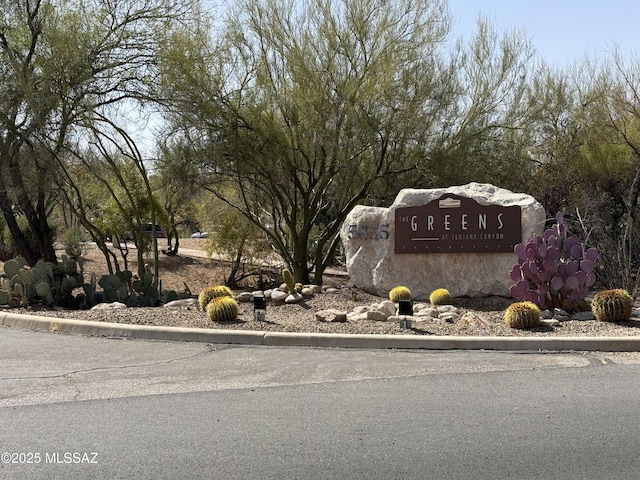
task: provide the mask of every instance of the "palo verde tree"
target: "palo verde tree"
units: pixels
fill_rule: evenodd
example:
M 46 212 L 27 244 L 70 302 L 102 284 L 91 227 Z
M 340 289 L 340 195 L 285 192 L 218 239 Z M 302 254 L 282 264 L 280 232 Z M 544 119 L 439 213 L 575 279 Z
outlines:
M 339 227 L 352 207 L 364 201 L 378 181 L 414 169 L 424 143 L 429 142 L 438 126 L 439 113 L 451 103 L 448 78 L 453 74 L 441 55 L 450 26 L 449 12 L 444 1 L 418 0 L 314 0 L 307 2 L 280 0 L 239 1 L 232 10 L 217 41 L 179 31 L 165 50 L 164 84 L 176 104 L 168 113 L 176 132 L 188 140 L 194 150 L 189 160 L 199 162 L 203 184 L 263 231 L 294 274 L 296 282 L 309 282 L 312 269 L 318 284 L 339 246 Z
M 190 2 L 174 0 L 0 0 L 0 208 L 19 252 L 32 265 L 40 258 L 55 261 L 52 231 L 47 221 L 47 207 L 51 195 L 59 191 L 62 182 L 71 179 L 65 172 L 68 151 L 78 153 L 87 147 L 87 141 L 83 136 L 86 131 L 103 132 L 102 123 L 121 127 L 131 122 L 121 114 L 139 102 L 149 102 L 158 99 L 152 95 L 155 72 L 157 44 L 163 43 L 167 27 L 188 9 Z M 36 242 L 28 243 L 26 232 L 21 229 L 15 218 L 23 215 Z
M 455 94 L 455 101 L 442 115 L 442 127 L 436 139 L 425 145 L 425 153 L 419 168 L 427 177 L 417 183 L 429 186 L 444 186 L 467 183 L 471 181 L 492 183 L 500 186 L 522 190 L 522 181 L 535 166 L 528 151 L 535 140 L 532 135 L 541 113 L 532 94 L 533 72 L 543 67 L 530 42 L 522 31 L 498 32 L 494 26 L 485 19 L 479 18 L 477 22 L 477 31 L 468 41 L 458 40 L 452 50 L 452 69 L 456 73 L 449 81 Z

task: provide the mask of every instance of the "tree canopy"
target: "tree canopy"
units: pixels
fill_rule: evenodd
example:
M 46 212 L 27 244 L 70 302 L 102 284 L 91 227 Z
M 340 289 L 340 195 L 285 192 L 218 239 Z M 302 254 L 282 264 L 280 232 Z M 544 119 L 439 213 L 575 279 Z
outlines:
M 385 205 L 403 187 L 433 187 L 479 181 L 533 194 L 551 214 L 560 211 L 603 251 L 624 252 L 607 269 L 623 272 L 627 283 L 637 277 L 640 228 L 637 221 L 640 196 L 640 63 L 614 50 L 605 62 L 577 61 L 575 69 L 553 70 L 538 57 L 525 31 L 497 32 L 488 20 L 479 18 L 475 34 L 467 42 L 453 38 L 447 0 L 237 0 L 217 18 L 215 7 L 193 0 L 0 0 L 0 212 L 18 252 L 32 265 L 39 259 L 54 260 L 55 225 L 51 225 L 52 212 L 59 204 L 74 215 L 109 258 L 104 225 L 123 221 L 125 230 L 165 219 L 175 237 L 178 224 L 197 225 L 205 190 L 226 204 L 224 219 L 258 228 L 225 228 L 240 237 L 261 235 L 301 282 L 319 281 L 340 249 L 338 230 L 349 211 L 358 203 Z M 164 114 L 157 163 L 143 156 L 133 124 L 155 107 Z

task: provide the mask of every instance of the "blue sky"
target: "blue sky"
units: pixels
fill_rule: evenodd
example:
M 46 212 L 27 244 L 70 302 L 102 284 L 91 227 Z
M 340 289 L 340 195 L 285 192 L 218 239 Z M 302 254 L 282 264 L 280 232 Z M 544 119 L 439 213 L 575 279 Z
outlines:
M 549 63 L 561 67 L 580 60 L 587 54 L 598 57 L 606 56 L 614 45 L 618 45 L 624 54 L 640 54 L 640 0 L 447 0 L 455 20 L 454 35 L 468 37 L 476 31 L 476 20 L 480 14 L 486 17 L 501 31 L 523 28 L 541 57 Z

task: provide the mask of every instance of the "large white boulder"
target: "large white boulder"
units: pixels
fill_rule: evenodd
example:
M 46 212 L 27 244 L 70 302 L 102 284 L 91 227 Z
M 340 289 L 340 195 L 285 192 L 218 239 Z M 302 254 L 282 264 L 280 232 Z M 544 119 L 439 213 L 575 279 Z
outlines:
M 445 288 L 454 296 L 478 296 L 497 295 L 508 296 L 508 290 L 512 282 L 509 274 L 517 259 L 512 250 L 486 253 L 467 251 L 452 253 L 427 252 L 415 253 L 396 253 L 396 210 L 401 209 L 398 213 L 409 211 L 406 207 L 423 207 L 436 200 L 432 205 L 440 204 L 446 217 L 446 229 L 450 228 L 448 216 L 450 212 L 460 217 L 462 210 L 455 210 L 455 203 L 462 198 L 463 205 L 470 203 L 466 199 L 473 199 L 481 210 L 487 206 L 520 207 L 520 235 L 516 235 L 518 241 L 526 241 L 543 231 L 546 217 L 543 206 L 530 195 L 516 193 L 487 184 L 473 183 L 465 185 L 429 190 L 403 189 L 389 208 L 356 206 L 344 221 L 340 234 L 345 249 L 347 268 L 352 283 L 363 290 L 382 296 L 387 296 L 390 289 L 399 285 L 408 286 L 414 299 L 428 299 L 430 293 L 437 288 Z M 407 228 L 426 229 L 428 219 L 415 217 L 416 225 L 400 225 L 404 233 Z M 475 213 L 467 218 L 467 214 L 462 214 L 464 230 L 473 223 Z M 501 224 L 490 228 L 502 228 L 507 231 L 511 224 Z M 422 243 L 449 245 L 448 241 Z M 430 238 L 418 238 L 415 240 L 438 240 Z M 453 229 L 460 228 L 460 220 Z M 510 238 L 515 233 L 511 227 Z M 462 238 L 459 232 L 455 238 Z

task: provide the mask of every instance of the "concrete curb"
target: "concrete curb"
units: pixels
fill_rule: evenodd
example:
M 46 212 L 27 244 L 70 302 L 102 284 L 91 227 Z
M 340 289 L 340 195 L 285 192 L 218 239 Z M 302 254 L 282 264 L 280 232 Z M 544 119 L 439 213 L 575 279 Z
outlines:
M 2 312 L 0 316 L 0 325 L 23 329 L 106 337 L 170 341 L 201 342 L 215 344 L 235 344 L 273 346 L 293 346 L 388 349 L 464 350 L 546 351 L 640 351 L 640 336 L 618 337 L 489 337 L 345 334 L 267 332 L 232 330 L 198 329 L 171 327 L 159 327 L 87 321 L 8 313 Z

